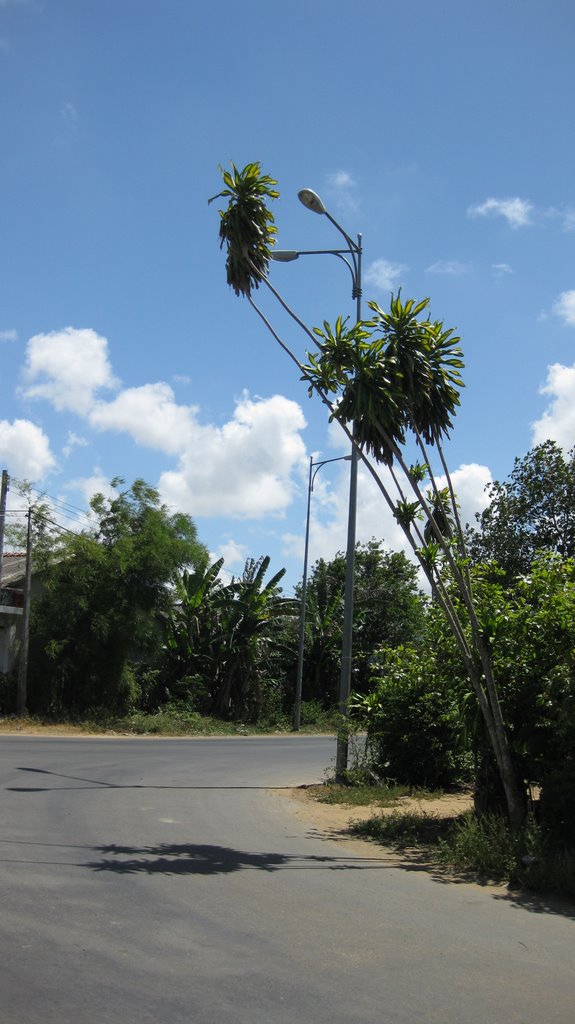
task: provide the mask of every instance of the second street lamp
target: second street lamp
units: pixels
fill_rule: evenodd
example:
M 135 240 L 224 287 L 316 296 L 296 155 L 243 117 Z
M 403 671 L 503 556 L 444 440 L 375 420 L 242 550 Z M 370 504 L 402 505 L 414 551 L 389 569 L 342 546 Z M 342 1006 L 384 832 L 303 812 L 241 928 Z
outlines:
M 346 569 L 340 683 L 338 700 L 340 714 L 345 722 L 349 712 L 348 704 L 351 686 L 353 642 L 353 616 L 357 497 L 358 453 L 353 445 L 350 457 L 350 483 L 346 556 Z M 355 242 L 328 211 L 318 194 L 311 189 L 305 188 L 298 192 L 299 199 L 306 208 L 317 214 L 326 216 L 345 240 L 347 246 L 345 250 L 338 249 L 297 251 L 275 251 L 271 257 L 278 262 L 290 262 L 300 256 L 326 254 L 335 255 L 346 263 L 352 277 L 352 297 L 356 302 L 356 322 L 361 321 L 362 269 L 362 237 L 359 233 Z M 338 731 L 336 762 L 336 779 L 341 781 L 347 769 L 348 757 L 348 736 L 346 727 Z
M 301 721 L 301 708 L 303 681 L 306 615 L 307 580 L 309 545 L 311 498 L 315 478 L 321 467 L 329 463 L 340 461 L 349 461 L 352 456 L 344 456 L 313 463 L 313 457 L 310 457 L 307 503 L 306 528 L 304 550 L 304 564 L 303 568 L 300 613 L 297 674 L 294 707 L 293 730 L 299 732 Z

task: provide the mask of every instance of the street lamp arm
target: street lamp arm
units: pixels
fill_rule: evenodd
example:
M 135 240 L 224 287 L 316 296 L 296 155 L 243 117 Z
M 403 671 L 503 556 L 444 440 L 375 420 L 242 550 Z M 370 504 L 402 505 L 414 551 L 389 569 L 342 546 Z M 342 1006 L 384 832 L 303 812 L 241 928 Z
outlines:
M 355 242 L 329 212 L 328 210 L 325 210 L 325 215 L 330 222 L 334 225 L 347 242 L 349 249 L 352 253 L 358 254 L 361 248 L 361 243 Z
M 350 273 L 352 280 L 352 298 L 357 299 L 359 286 L 358 269 L 356 258 L 353 250 L 351 248 L 344 250 L 327 249 L 317 250 L 278 250 L 271 253 L 271 259 L 276 262 L 282 263 L 293 262 L 301 256 L 328 255 L 333 255 L 339 258 L 347 267 Z M 353 266 L 347 257 L 351 255 L 353 262 Z
M 310 489 L 313 493 L 313 485 L 316 477 L 321 467 L 327 464 L 338 461 L 351 461 L 351 455 L 347 455 L 321 461 L 316 463 L 312 463 L 312 465 L 315 469 L 310 481 Z

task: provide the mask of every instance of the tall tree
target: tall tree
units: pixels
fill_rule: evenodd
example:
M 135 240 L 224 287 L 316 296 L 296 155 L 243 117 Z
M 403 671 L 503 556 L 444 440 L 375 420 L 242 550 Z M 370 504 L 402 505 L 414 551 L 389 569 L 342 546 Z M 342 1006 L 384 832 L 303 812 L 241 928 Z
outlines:
M 490 500 L 488 507 L 478 516 L 478 528 L 470 532 L 470 549 L 476 561 L 495 560 L 504 569 L 509 579 L 528 571 L 537 552 L 555 552 L 565 557 L 575 557 L 575 447 L 566 453 L 551 439 L 530 450 L 524 457 L 515 459 L 513 471 L 505 482 L 494 482 L 488 489 Z
M 139 479 L 130 488 L 120 491 L 124 481 L 119 478 L 112 482 L 117 494 L 110 499 L 97 494 L 90 503 L 96 521 L 93 531 L 67 536 L 64 546 L 44 571 L 44 591 L 34 604 L 31 631 L 29 705 L 31 711 L 80 714 L 95 708 L 122 711 L 137 697 L 128 667 L 130 659 L 138 660 L 159 646 L 161 639 L 156 616 L 169 605 L 172 582 L 185 566 L 207 561 L 207 551 L 198 541 L 194 523 L 186 514 L 170 514 L 154 489 Z

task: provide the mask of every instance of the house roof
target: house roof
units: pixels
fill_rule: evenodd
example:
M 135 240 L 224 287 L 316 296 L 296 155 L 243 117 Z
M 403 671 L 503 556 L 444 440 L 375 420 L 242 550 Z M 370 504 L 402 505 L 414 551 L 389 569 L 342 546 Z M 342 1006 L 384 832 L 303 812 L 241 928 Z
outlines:
M 8 587 L 13 583 L 24 578 L 26 566 L 26 552 L 18 552 L 16 553 L 4 553 L 2 557 L 2 585 Z

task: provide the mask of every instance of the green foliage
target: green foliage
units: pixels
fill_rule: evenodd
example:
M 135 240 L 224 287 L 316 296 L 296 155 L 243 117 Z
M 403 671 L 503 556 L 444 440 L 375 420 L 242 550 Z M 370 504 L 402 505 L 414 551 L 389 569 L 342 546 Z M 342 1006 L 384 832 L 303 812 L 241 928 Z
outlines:
M 451 429 L 453 416 L 460 401 L 459 392 L 463 385 L 459 370 L 463 367 L 458 338 L 451 329 L 445 330 L 442 322 L 419 318 L 429 304 L 428 298 L 418 303 L 411 299 L 402 302 L 400 293 L 392 298 L 389 313 L 384 312 L 374 301 L 368 304 L 374 315 L 373 319 L 350 326 L 340 317 L 332 328 L 326 320 L 322 329 L 317 328 L 319 356 L 308 352 L 308 363 L 305 367 L 306 379 L 323 393 L 332 396 L 335 402 L 333 417 L 353 429 L 356 440 L 376 461 L 391 465 L 397 453 L 397 447 L 405 444 L 406 430 L 416 431 L 428 444 L 434 444 Z
M 401 552 L 384 551 L 380 542 L 373 539 L 369 543 L 356 545 L 354 578 L 354 689 L 364 693 L 368 688 L 374 653 L 383 645 L 393 647 L 418 640 L 423 632 L 425 604 L 417 585 L 416 569 Z M 335 703 L 339 678 L 346 563 L 345 554 L 339 551 L 330 562 L 319 560 L 312 569 L 308 583 L 303 693 L 306 699 L 317 700 L 328 706 Z
M 424 812 L 405 812 L 395 811 L 388 815 L 377 814 L 364 821 L 354 822 L 350 829 L 353 834 L 399 850 L 422 848 L 428 857 L 449 870 L 472 874 L 483 880 L 512 883 L 528 889 L 552 893 L 571 898 L 575 898 L 575 855 L 566 850 L 548 851 L 544 833 L 530 817 L 520 831 L 512 831 L 503 815 L 487 815 L 478 817 L 470 811 L 454 818 L 431 815 Z
M 169 606 L 169 586 L 187 563 L 206 561 L 206 550 L 197 542 L 195 526 L 188 516 L 171 514 L 160 504 L 157 492 L 139 479 L 128 490 L 118 491 L 123 481 L 112 481 L 117 494 L 109 500 L 98 494 L 91 503 L 96 522 L 93 532 L 67 536 L 65 544 L 43 571 L 43 591 L 32 607 L 30 642 L 29 707 L 33 713 L 84 715 L 89 709 L 104 708 L 111 712 L 125 711 L 139 700 L 138 680 L 132 662 L 156 657 L 162 640 L 157 617 Z
M 406 785 L 432 789 L 452 786 L 467 774 L 468 766 L 462 731 L 458 696 L 442 677 L 432 655 L 406 646 L 395 650 L 383 649 L 378 656 L 380 674 L 372 680 L 372 692 L 364 696 L 353 695 L 350 705 L 353 716 L 367 731 L 368 747 L 373 766 L 378 775 Z
M 270 718 L 272 704 L 283 717 L 282 701 L 279 696 L 278 663 L 281 658 L 284 622 L 296 616 L 298 603 L 280 596 L 279 583 L 286 570 L 280 570 L 266 584 L 265 577 L 271 559 L 267 557 L 256 560 L 248 559 L 241 577 L 224 585 L 218 577 L 223 559 L 194 573 L 184 574 L 176 586 L 176 599 L 167 620 L 164 666 L 166 690 L 173 694 L 182 694 L 183 681 L 193 678 L 196 695 L 201 692 L 203 697 L 201 708 L 224 718 L 253 722 L 262 714 Z
M 495 482 L 488 488 L 491 503 L 478 517 L 479 529 L 470 532 L 470 547 L 476 561 L 494 560 L 504 569 L 508 580 L 528 571 L 537 553 L 554 552 L 565 557 L 575 557 L 575 447 L 566 455 L 555 442 L 549 440 L 537 446 L 524 457 L 516 459 L 509 479 L 503 483 Z
M 434 795 L 425 790 L 413 790 L 410 786 L 400 785 L 374 785 L 373 780 L 370 785 L 362 779 L 354 783 L 345 785 L 328 782 L 322 786 L 315 787 L 311 792 L 312 797 L 320 803 L 345 805 L 346 806 L 373 806 L 377 808 L 392 807 L 400 800 L 405 797 L 414 797 L 420 800 L 432 799 Z
M 276 199 L 280 194 L 272 187 L 278 182 L 261 173 L 260 163 L 250 163 L 240 170 L 232 163 L 232 173 L 220 169 L 226 188 L 208 201 L 210 203 L 219 198 L 229 198 L 227 209 L 220 212 L 220 247 L 227 246 L 226 272 L 228 284 L 233 288 L 236 294 L 250 296 L 252 288 L 258 288 L 261 279 L 267 275 L 271 249 L 275 243 L 276 230 L 273 216 L 266 206 L 266 199 Z
M 439 837 L 447 831 L 451 823 L 450 819 L 441 818 L 435 815 L 422 812 L 394 811 L 390 814 L 384 816 L 376 815 L 364 821 L 355 822 L 350 829 L 354 835 L 373 840 L 384 845 L 389 845 L 400 850 L 422 846 L 426 847 L 437 842 Z
M 494 670 L 499 681 L 502 704 L 516 761 L 525 780 L 542 784 L 547 773 L 563 762 L 575 746 L 575 562 L 555 556 L 541 556 L 534 561 L 529 573 L 517 579 L 513 586 L 505 587 L 501 576 L 494 576 L 494 570 L 476 573 L 480 592 L 481 620 L 493 653 Z
M 6 673 L 0 672 L 0 714 L 7 715 L 14 714 L 16 710 L 16 701 L 17 681 L 14 672 Z
M 575 562 L 557 555 L 541 555 L 533 561 L 529 572 L 509 582 L 504 571 L 493 564 L 473 567 L 471 576 L 480 626 L 489 647 L 513 761 L 523 784 L 530 783 L 546 788 L 548 779 L 570 762 L 575 744 Z M 493 756 L 474 694 L 469 691 L 467 675 L 451 632 L 437 607 L 431 606 L 427 622 L 427 644 L 434 653 L 435 663 L 444 679 L 457 691 L 467 736 L 475 757 L 476 804 L 478 810 L 503 809 L 505 800 Z M 559 824 L 561 812 L 550 811 L 553 829 Z M 565 792 L 560 803 L 568 799 Z
M 569 850 L 575 856 L 575 762 L 572 746 L 570 758 L 547 772 L 543 781 L 540 802 L 540 813 L 542 824 L 545 830 L 549 848 L 556 850 Z
M 469 812 L 453 823 L 446 837 L 441 840 L 438 846 L 439 860 L 448 866 L 461 870 L 470 870 L 485 878 L 504 880 L 514 878 L 521 855 L 531 855 L 533 844 L 530 827 L 519 833 L 511 833 L 507 819 L 503 815 L 489 814 L 477 817 L 473 812 Z

